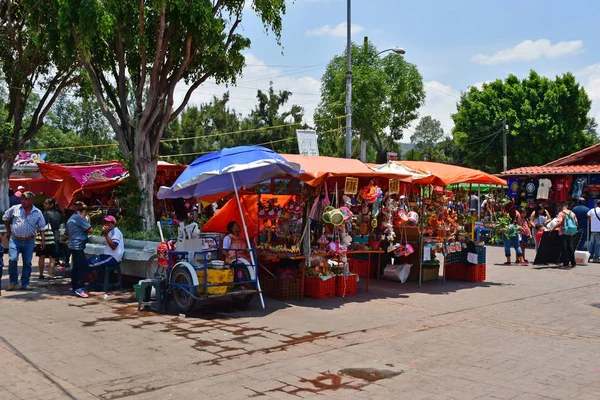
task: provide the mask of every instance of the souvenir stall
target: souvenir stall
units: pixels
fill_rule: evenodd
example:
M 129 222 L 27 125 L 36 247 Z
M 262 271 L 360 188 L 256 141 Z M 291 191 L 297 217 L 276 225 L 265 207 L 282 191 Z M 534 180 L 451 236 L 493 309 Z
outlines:
M 282 186 L 283 179 L 276 179 L 263 187 L 279 187 L 278 191 L 295 197 L 283 202 L 262 196 L 258 205 L 258 222 L 257 247 L 260 261 L 266 276 L 262 280 L 267 288 L 269 282 L 275 286 L 270 294 L 282 300 L 290 300 L 305 295 L 315 298 L 327 298 L 335 295 L 345 297 L 356 293 L 357 277 L 365 278 L 367 291 L 371 273 L 379 264 L 377 259 L 384 253 L 380 247 L 379 216 L 384 193 L 378 183 L 381 174 L 371 170 L 358 160 L 294 155 L 283 155 L 287 160 L 299 164 L 302 171 L 298 177 Z M 300 294 L 293 283 L 300 272 L 304 278 Z M 401 179 L 406 183 L 410 181 L 410 177 L 405 176 Z
M 485 248 L 480 246 L 476 249 L 465 227 L 475 217 L 468 214 L 468 207 L 459 207 L 460 200 L 454 192 L 443 189 L 456 183 L 487 184 L 505 185 L 503 180 L 480 171 L 439 163 L 402 161 L 371 167 L 375 171 L 389 170 L 410 171 L 413 175 L 413 189 L 406 197 L 406 207 L 400 207 L 391 202 L 387 208 L 386 222 L 391 219 L 394 233 L 386 237 L 388 254 L 392 256 L 391 262 L 384 271 L 384 277 L 404 281 L 408 279 L 418 280 L 420 286 L 423 281 L 438 279 L 440 266 L 444 266 L 443 271 L 444 282 L 448 271 L 453 271 L 464 265 L 473 266 L 469 270 L 469 277 L 462 269 L 456 274 L 451 273 L 453 278 L 478 281 L 485 279 Z

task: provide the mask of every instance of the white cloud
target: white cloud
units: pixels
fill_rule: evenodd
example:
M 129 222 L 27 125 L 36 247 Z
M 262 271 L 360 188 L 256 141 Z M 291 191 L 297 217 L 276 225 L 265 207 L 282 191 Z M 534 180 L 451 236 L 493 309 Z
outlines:
M 424 82 L 426 93 L 426 104 L 419 109 L 420 118 L 429 115 L 433 118 L 439 120 L 444 130 L 445 135 L 449 136 L 454 125 L 451 115 L 456 112 L 456 103 L 460 97 L 460 93 L 448 85 L 435 81 Z M 411 132 L 406 132 L 404 136 L 403 142 L 408 142 L 410 139 Z M 420 119 L 414 122 L 409 129 L 413 132 Z
M 245 55 L 247 65 L 243 72 L 243 76 L 238 79 L 237 86 L 227 87 L 223 85 L 216 85 L 214 80 L 209 80 L 194 91 L 188 104 L 198 106 L 202 104 L 211 102 L 214 96 L 219 97 L 228 90 L 230 94 L 230 108 L 245 116 L 257 105 L 256 95 L 258 88 L 264 92 L 269 89 L 269 82 L 273 82 L 274 91 L 287 90 L 293 94 L 282 110 L 289 110 L 294 103 L 304 108 L 305 112 L 304 121 L 310 125 L 312 124 L 314 111 L 318 104 L 320 92 L 320 82 L 309 75 L 322 67 L 308 66 L 300 66 L 289 69 L 269 66 L 252 54 Z M 188 86 L 182 83 L 176 87 L 175 108 L 179 105 L 186 93 Z
M 347 22 L 343 22 L 333 27 L 330 25 L 326 25 L 321 27 L 306 31 L 304 35 L 314 37 L 321 36 L 342 37 L 346 37 L 347 31 Z M 365 30 L 365 28 L 359 25 L 355 24 L 351 24 L 351 32 L 353 35 L 361 32 Z
M 595 117 L 597 121 L 600 121 L 600 63 L 589 66 L 576 73 L 576 75 L 579 81 L 584 87 L 588 95 L 592 101 L 592 106 L 590 112 L 590 116 Z
M 492 55 L 485 55 L 480 53 L 472 57 L 472 61 L 481 64 L 491 65 L 496 64 L 523 61 L 529 61 L 544 58 L 556 58 L 578 53 L 583 50 L 583 40 L 567 41 L 563 41 L 553 44 L 548 39 L 541 39 L 536 41 L 526 40 L 513 47 L 499 51 Z

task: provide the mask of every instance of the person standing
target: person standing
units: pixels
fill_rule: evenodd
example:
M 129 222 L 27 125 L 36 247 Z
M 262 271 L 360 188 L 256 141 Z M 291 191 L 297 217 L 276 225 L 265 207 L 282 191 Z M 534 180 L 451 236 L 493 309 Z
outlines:
M 579 198 L 576 206 L 572 210 L 575 214 L 577 218 L 578 226 L 578 231 L 582 233 L 581 239 L 576 247 L 577 250 L 583 250 L 586 245 L 588 238 L 588 214 L 590 210 L 586 205 L 586 200 L 583 198 Z
M 525 208 L 520 208 L 519 212 L 520 214 L 521 238 L 520 244 L 523 256 L 524 263 L 529 263 L 525 255 L 527 246 L 532 235 L 531 229 L 531 224 L 527 217 L 527 212 Z
M 559 212 L 557 216 L 558 222 L 549 232 L 557 231 L 562 245 L 562 254 L 561 256 L 563 268 L 572 268 L 576 267 L 575 252 L 573 241 L 574 237 L 577 232 L 577 219 L 573 211 L 569 210 L 567 204 L 563 204 L 561 212 Z
M 59 230 L 62 220 L 62 216 L 56 202 L 53 198 L 48 198 L 43 202 L 44 208 L 43 214 L 46 222 L 46 240 L 44 249 L 40 248 L 36 237 L 36 251 L 38 258 L 39 279 L 44 279 L 45 258 L 49 257 L 49 264 L 48 268 L 49 272 L 49 280 L 57 279 L 54 275 L 54 271 L 56 260 L 58 256 L 59 234 Z
M 92 228 L 90 224 L 87 220 L 87 206 L 81 203 L 76 206 L 76 211 L 67 222 L 66 227 L 66 235 L 68 238 L 68 247 L 71 253 L 72 259 L 72 269 L 71 278 L 72 294 L 86 299 L 88 295 L 81 285 L 80 281 L 84 278 L 84 273 L 87 269 L 88 265 L 84 250 L 88 240 L 88 234 L 92 234 Z
M 470 213 L 474 213 L 476 214 L 480 208 L 480 200 L 478 196 L 473 192 L 471 192 L 469 198 L 469 205 Z
M 31 268 L 35 242 L 35 238 L 39 232 L 41 237 L 40 246 L 43 250 L 45 246 L 45 228 L 46 224 L 42 212 L 33 205 L 34 193 L 28 191 L 21 194 L 21 204 L 11 207 L 4 213 L 3 218 L 9 240 L 9 282 L 8 291 L 14 291 L 18 282 L 18 259 L 20 254 L 22 258 L 23 264 L 21 279 L 21 289 L 26 290 L 32 290 L 30 284 Z
M 503 239 L 505 251 L 506 261 L 503 265 L 511 265 L 511 246 L 516 250 L 516 263 L 522 265 L 529 265 L 524 259 L 520 241 L 520 237 L 521 217 L 513 201 L 511 201 L 504 207 L 504 212 L 510 219 L 510 224 L 504 233 L 503 231 Z
M 587 218 L 590 223 L 590 236 L 588 246 L 588 250 L 590 254 L 590 258 L 592 261 L 599 262 L 600 260 L 600 200 L 596 200 L 595 207 L 588 211 Z
M 541 204 L 537 206 L 535 211 L 533 211 L 530 217 L 530 226 L 534 229 L 533 233 L 535 240 L 536 253 L 539 246 L 544 230 L 544 228 L 551 220 L 550 214 Z

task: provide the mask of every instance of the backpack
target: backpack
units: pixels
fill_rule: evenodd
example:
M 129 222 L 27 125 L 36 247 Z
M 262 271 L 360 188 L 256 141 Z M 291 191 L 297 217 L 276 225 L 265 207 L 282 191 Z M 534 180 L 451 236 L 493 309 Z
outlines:
M 564 235 L 566 235 L 571 236 L 576 234 L 577 232 L 577 226 L 575 221 L 573 217 L 570 213 L 565 213 L 565 218 L 563 224 L 562 231 Z

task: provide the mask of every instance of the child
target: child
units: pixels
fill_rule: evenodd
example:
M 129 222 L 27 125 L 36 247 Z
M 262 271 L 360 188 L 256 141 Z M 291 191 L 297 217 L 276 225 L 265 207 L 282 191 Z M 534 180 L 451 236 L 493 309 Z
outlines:
M 525 251 L 530 238 L 531 238 L 532 234 L 530 227 L 531 222 L 527 218 L 527 213 L 524 207 L 521 207 L 519 210 L 521 218 L 521 240 L 520 245 L 522 250 L 524 262 L 529 263 L 525 256 Z

